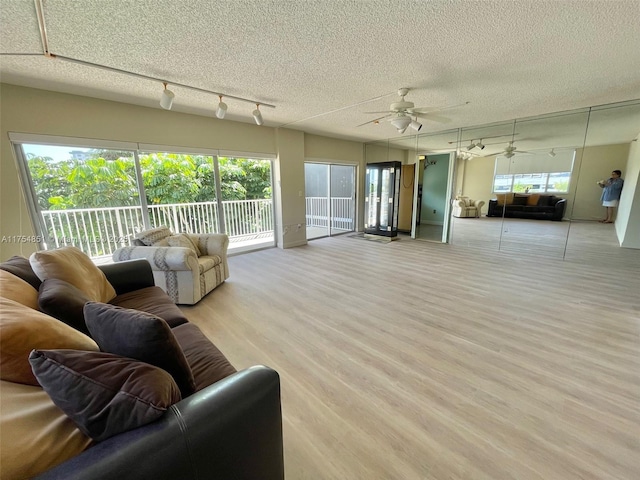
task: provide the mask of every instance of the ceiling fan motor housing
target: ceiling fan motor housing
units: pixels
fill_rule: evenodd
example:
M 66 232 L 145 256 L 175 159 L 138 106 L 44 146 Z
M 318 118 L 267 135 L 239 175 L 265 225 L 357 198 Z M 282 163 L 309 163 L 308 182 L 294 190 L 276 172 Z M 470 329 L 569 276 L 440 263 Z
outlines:
M 400 102 L 392 103 L 390 107 L 391 110 L 398 112 L 403 111 L 414 108 L 414 102 L 401 101 Z

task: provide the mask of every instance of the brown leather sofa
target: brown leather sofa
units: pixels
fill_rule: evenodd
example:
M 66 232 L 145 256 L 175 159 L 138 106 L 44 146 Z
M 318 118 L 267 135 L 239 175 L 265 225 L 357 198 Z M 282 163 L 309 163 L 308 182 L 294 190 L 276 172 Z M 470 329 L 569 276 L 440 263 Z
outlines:
M 279 375 L 273 370 L 264 366 L 256 366 L 237 372 L 225 358 L 194 324 L 190 324 L 181 311 L 159 287 L 154 286 L 152 270 L 147 260 L 133 260 L 99 267 L 116 290 L 117 295 L 110 303 L 151 313 L 164 319 L 175 332 L 182 327 L 183 332 L 175 335 L 189 362 L 190 354 L 198 356 L 197 348 L 213 351 L 218 365 L 227 376 L 203 388 L 174 404 L 156 421 L 93 444 L 80 453 L 34 478 L 41 479 L 89 480 L 166 479 L 284 479 L 282 428 Z M 0 264 L 0 268 L 20 277 L 35 287 L 39 281 L 22 257 L 15 257 Z

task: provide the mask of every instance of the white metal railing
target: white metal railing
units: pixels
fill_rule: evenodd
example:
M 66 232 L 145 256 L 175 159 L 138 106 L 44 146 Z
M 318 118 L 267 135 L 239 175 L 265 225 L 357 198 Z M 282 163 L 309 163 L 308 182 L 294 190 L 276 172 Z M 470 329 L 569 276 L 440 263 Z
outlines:
M 131 239 L 134 234 L 145 229 L 141 206 L 125 206 L 100 208 L 61 210 L 49 210 L 41 212 L 50 248 L 74 245 L 92 257 L 98 257 L 112 254 L 117 248 L 130 245 Z M 225 223 L 225 231 L 232 240 L 242 240 L 273 237 L 273 208 L 271 199 L 222 201 Z M 190 203 L 157 205 L 148 206 L 149 219 L 152 227 L 167 225 L 173 232 L 204 233 L 218 233 L 219 215 L 217 202 Z
M 354 221 L 355 201 L 350 197 L 333 197 L 329 199 L 328 197 L 306 197 L 306 227 L 316 227 L 329 228 L 329 206 L 331 206 L 331 229 L 337 229 L 349 231 L 355 230 Z

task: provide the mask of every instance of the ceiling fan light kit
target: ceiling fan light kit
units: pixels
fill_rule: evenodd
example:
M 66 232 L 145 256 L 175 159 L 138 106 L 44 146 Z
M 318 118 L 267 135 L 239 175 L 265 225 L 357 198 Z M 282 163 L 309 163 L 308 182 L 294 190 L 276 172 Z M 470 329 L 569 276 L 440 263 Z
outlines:
M 420 131 L 423 125 L 416 120 L 418 119 L 416 119 L 409 124 L 410 128 L 411 128 L 417 132 Z
M 424 118 L 435 122 L 446 123 L 451 120 L 446 117 L 438 115 L 434 115 L 434 112 L 452 107 L 433 108 L 429 107 L 415 107 L 415 103 L 405 100 L 405 96 L 409 93 L 410 88 L 400 88 L 397 93 L 400 98 L 397 102 L 391 103 L 388 110 L 384 111 L 364 112 L 366 114 L 386 114 L 381 117 L 369 121 L 359 125 L 358 127 L 370 124 L 379 124 L 379 120 L 386 119 L 402 134 L 409 127 L 416 131 L 420 131 L 423 125 L 417 118 Z M 466 102 L 460 105 L 455 105 L 455 107 L 469 104 L 471 102 Z
M 398 131 L 402 130 L 403 131 L 399 133 L 403 133 L 406 129 L 412 122 L 411 118 L 403 115 L 395 118 L 391 121 L 391 123 Z

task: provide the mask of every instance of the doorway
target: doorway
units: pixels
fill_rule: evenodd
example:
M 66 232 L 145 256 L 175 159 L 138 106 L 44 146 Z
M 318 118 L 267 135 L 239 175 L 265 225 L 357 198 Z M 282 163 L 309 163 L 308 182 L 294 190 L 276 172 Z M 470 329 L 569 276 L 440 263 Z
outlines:
M 355 166 L 347 165 L 305 162 L 305 186 L 306 196 L 305 200 L 306 216 L 306 234 L 307 240 L 355 231 L 355 192 L 356 170 Z
M 448 232 L 450 203 L 451 179 L 452 175 L 451 166 L 451 154 L 422 154 L 418 156 L 418 168 L 416 173 L 418 186 L 418 193 L 416 203 L 415 238 L 425 240 L 444 243 L 448 242 Z

